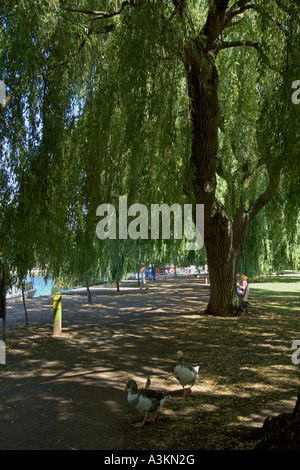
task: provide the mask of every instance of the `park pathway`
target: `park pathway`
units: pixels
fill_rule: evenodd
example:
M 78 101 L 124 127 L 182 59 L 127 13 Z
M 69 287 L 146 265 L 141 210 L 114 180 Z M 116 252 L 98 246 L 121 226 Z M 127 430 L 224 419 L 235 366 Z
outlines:
M 135 287 L 123 288 L 119 294 L 114 289 L 92 288 L 93 305 L 89 305 L 83 289 L 63 295 L 63 335 L 58 338 L 52 337 L 52 308 L 53 296 L 47 296 L 27 301 L 29 324 L 28 333 L 24 326 L 24 313 L 22 304 L 12 304 L 8 306 L 7 319 L 7 349 L 6 366 L 1 366 L 0 387 L 0 449 L 121 449 L 126 448 L 128 437 L 128 428 L 141 419 L 136 410 L 128 407 L 124 386 L 129 377 L 134 377 L 142 386 L 149 374 L 152 379 L 152 386 L 164 389 L 177 389 L 178 385 L 171 374 L 178 349 L 168 325 L 172 316 L 199 309 L 199 301 L 207 301 L 207 288 L 203 286 L 199 289 L 199 279 L 188 280 L 171 280 L 152 283 L 149 289 L 141 291 Z
M 29 328 L 25 328 L 23 304 L 8 305 L 7 317 L 6 365 L 0 365 L 0 449 L 77 450 L 190 449 L 189 436 L 197 435 L 196 448 L 211 449 L 239 448 L 239 444 L 229 432 L 240 426 L 261 426 L 266 416 L 293 411 L 299 383 L 297 369 L 291 364 L 290 345 L 299 325 L 299 317 L 292 311 L 274 307 L 275 293 L 265 300 L 262 308 L 260 298 L 252 297 L 249 312 L 240 318 L 227 318 L 199 315 L 207 305 L 209 290 L 198 277 L 163 279 L 151 284 L 148 291 L 125 285 L 118 294 L 114 288 L 92 287 L 93 305 L 88 305 L 85 289 L 75 290 L 63 295 L 63 336 L 53 338 L 53 295 L 27 301 Z M 147 377 L 151 377 L 151 387 L 172 393 L 172 397 L 159 412 L 156 422 L 138 429 L 133 425 L 141 420 L 141 415 L 128 405 L 124 387 L 129 378 L 134 378 L 140 387 L 144 385 Z M 188 360 L 206 363 L 190 397 L 183 399 L 177 393 L 180 388 L 173 375 L 178 349 L 186 350 Z M 287 298 L 291 306 L 297 303 L 296 295 Z

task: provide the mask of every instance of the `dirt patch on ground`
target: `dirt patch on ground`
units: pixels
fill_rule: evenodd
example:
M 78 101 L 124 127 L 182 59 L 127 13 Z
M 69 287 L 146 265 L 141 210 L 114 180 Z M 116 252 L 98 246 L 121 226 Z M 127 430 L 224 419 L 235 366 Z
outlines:
M 291 344 L 296 331 L 300 331 L 299 314 L 274 309 L 273 315 L 266 313 L 254 296 L 247 314 L 237 318 L 219 318 L 203 315 L 208 299 L 208 288 L 195 278 L 187 280 L 177 279 L 152 283 L 148 291 L 141 291 L 134 287 L 117 291 L 92 288 L 93 304 L 89 306 L 85 293 L 78 290 L 63 296 L 63 335 L 57 339 L 52 336 L 52 295 L 27 301 L 29 327 L 25 329 L 23 307 L 19 303 L 8 306 L 7 319 L 6 365 L 0 365 L 0 449 L 100 449 L 104 450 L 145 449 L 214 449 L 251 448 L 251 443 L 242 444 L 238 433 L 250 426 L 260 426 L 267 415 L 292 410 L 295 404 L 299 382 L 299 371 L 291 362 Z M 156 421 L 138 429 L 133 426 L 143 418 L 134 408 L 129 407 L 123 388 L 128 378 L 134 378 L 141 387 L 149 375 L 152 387 L 173 394 L 172 398 L 157 415 Z M 177 349 L 183 350 L 188 361 L 194 363 L 202 362 L 201 372 L 190 396 L 183 397 L 178 394 L 180 387 L 173 375 Z

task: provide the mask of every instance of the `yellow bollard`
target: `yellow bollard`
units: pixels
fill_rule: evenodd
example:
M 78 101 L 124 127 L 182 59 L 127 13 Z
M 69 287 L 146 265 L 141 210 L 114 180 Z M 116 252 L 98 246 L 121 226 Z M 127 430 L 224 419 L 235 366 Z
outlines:
M 54 296 L 53 307 L 53 336 L 59 336 L 63 333 L 61 333 L 62 325 L 62 296 L 60 295 L 56 295 Z

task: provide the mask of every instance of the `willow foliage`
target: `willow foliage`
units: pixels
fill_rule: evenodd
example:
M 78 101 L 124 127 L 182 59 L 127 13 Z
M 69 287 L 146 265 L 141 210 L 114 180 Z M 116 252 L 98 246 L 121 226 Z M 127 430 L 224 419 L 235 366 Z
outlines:
M 117 206 L 119 195 L 127 195 L 129 205 L 135 202 L 147 204 L 156 203 L 194 202 L 190 187 L 193 176 L 189 163 L 193 136 L 186 79 L 186 65 L 180 52 L 190 40 L 206 41 L 202 33 L 212 2 L 204 1 L 175 2 L 151 0 L 123 2 L 104 0 L 62 1 L 58 0 L 18 1 L 5 0 L 1 11 L 0 54 L 1 79 L 5 82 L 10 101 L 0 115 L 1 124 L 2 162 L 1 191 L 10 190 L 14 193 L 8 205 L 13 210 L 10 259 L 16 266 L 22 258 L 29 268 L 36 260 L 25 247 L 32 247 L 40 263 L 50 264 L 57 273 L 61 267 L 74 272 L 86 265 L 97 267 L 97 259 L 107 266 L 112 259 L 117 259 L 109 271 L 120 272 L 126 264 L 121 259 L 131 252 L 146 257 L 158 250 L 155 242 L 148 243 L 148 250 L 139 251 L 135 242 L 108 245 L 95 239 L 96 209 L 100 203 L 109 202 Z M 291 82 L 300 77 L 296 50 L 299 45 L 299 8 L 286 0 L 269 2 L 258 0 L 252 8 L 244 9 L 233 26 L 225 30 L 221 40 L 229 42 L 251 42 L 252 46 L 223 48 L 216 59 L 219 81 L 220 118 L 218 183 L 217 196 L 223 203 L 231 217 L 241 201 L 245 210 L 250 209 L 273 173 L 277 171 L 279 159 L 286 159 L 278 197 L 272 207 L 279 212 L 281 223 L 290 224 L 287 237 L 295 233 L 297 207 L 289 202 L 299 195 L 299 166 L 297 162 L 299 135 L 299 110 L 290 100 Z M 261 228 L 270 215 L 265 212 L 256 224 L 251 236 L 259 240 Z M 165 252 L 184 252 L 184 246 L 173 243 L 171 247 L 160 246 L 162 259 Z M 267 165 L 261 166 L 261 151 L 268 152 Z M 269 239 L 274 233 L 277 229 L 268 223 Z M 188 13 L 180 15 L 181 6 Z M 231 0 L 228 9 L 237 3 Z M 250 2 L 236 2 L 242 6 Z M 258 251 L 256 259 L 260 264 Z

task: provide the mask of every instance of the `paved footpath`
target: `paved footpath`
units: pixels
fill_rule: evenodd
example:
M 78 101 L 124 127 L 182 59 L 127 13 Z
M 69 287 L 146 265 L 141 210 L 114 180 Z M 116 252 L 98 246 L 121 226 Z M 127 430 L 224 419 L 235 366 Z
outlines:
M 176 394 L 178 386 L 173 374 L 177 350 L 183 347 L 177 343 L 176 333 L 190 313 L 197 313 L 207 305 L 209 288 L 198 278 L 181 279 L 163 279 L 151 284 L 149 290 L 140 291 L 137 287 L 124 286 L 118 294 L 115 289 L 92 288 L 93 305 L 88 305 L 85 289 L 76 290 L 63 295 L 63 333 L 61 337 L 53 338 L 53 296 L 47 296 L 27 301 L 29 324 L 28 330 L 24 326 L 25 321 L 22 303 L 8 305 L 7 317 L 6 365 L 0 365 L 0 450 L 35 449 L 82 449 L 115 450 L 152 448 L 151 439 L 162 436 L 170 433 L 178 411 L 185 412 L 180 397 L 169 400 L 160 412 L 158 421 L 139 430 L 133 425 L 142 419 L 135 409 L 129 406 L 123 389 L 128 378 L 133 377 L 141 387 L 145 384 L 146 377 L 151 376 L 151 387 Z M 204 382 L 194 386 L 195 398 L 201 400 L 203 424 L 203 440 L 212 429 L 209 425 L 205 427 L 206 407 L 211 420 L 211 399 L 214 392 L 214 407 L 222 397 L 217 394 L 219 388 L 214 389 L 215 377 L 211 375 L 217 366 L 213 348 L 206 373 L 206 379 L 212 379 L 206 386 Z M 263 410 L 254 406 L 253 425 L 260 426 L 266 416 L 284 411 L 292 411 L 296 400 L 288 394 L 275 410 L 270 406 Z M 201 318 L 214 328 L 219 324 L 223 326 L 225 319 Z M 223 424 L 222 417 L 216 412 L 216 417 Z M 254 316 L 250 324 L 252 328 L 256 320 Z
M 146 376 L 151 375 L 153 386 L 157 388 L 178 388 L 171 375 L 177 348 L 169 328 L 169 322 L 172 317 L 184 310 L 195 310 L 195 299 L 200 297 L 207 298 L 207 289 L 200 293 L 195 290 L 200 281 L 194 280 L 187 285 L 182 280 L 154 282 L 147 291 L 141 291 L 135 287 L 125 287 L 119 294 L 114 289 L 92 288 L 93 305 L 88 305 L 85 290 L 79 290 L 63 295 L 63 335 L 57 339 L 52 336 L 53 295 L 27 301 L 29 324 L 28 332 L 24 326 L 24 312 L 22 304 L 9 304 L 7 311 L 7 343 L 6 366 L 1 366 L 0 387 L 0 449 L 125 449 L 128 442 L 128 433 L 132 432 L 133 426 L 128 426 L 129 421 L 135 422 L 141 418 L 135 410 L 128 406 L 124 386 L 129 377 L 134 377 L 142 386 Z

